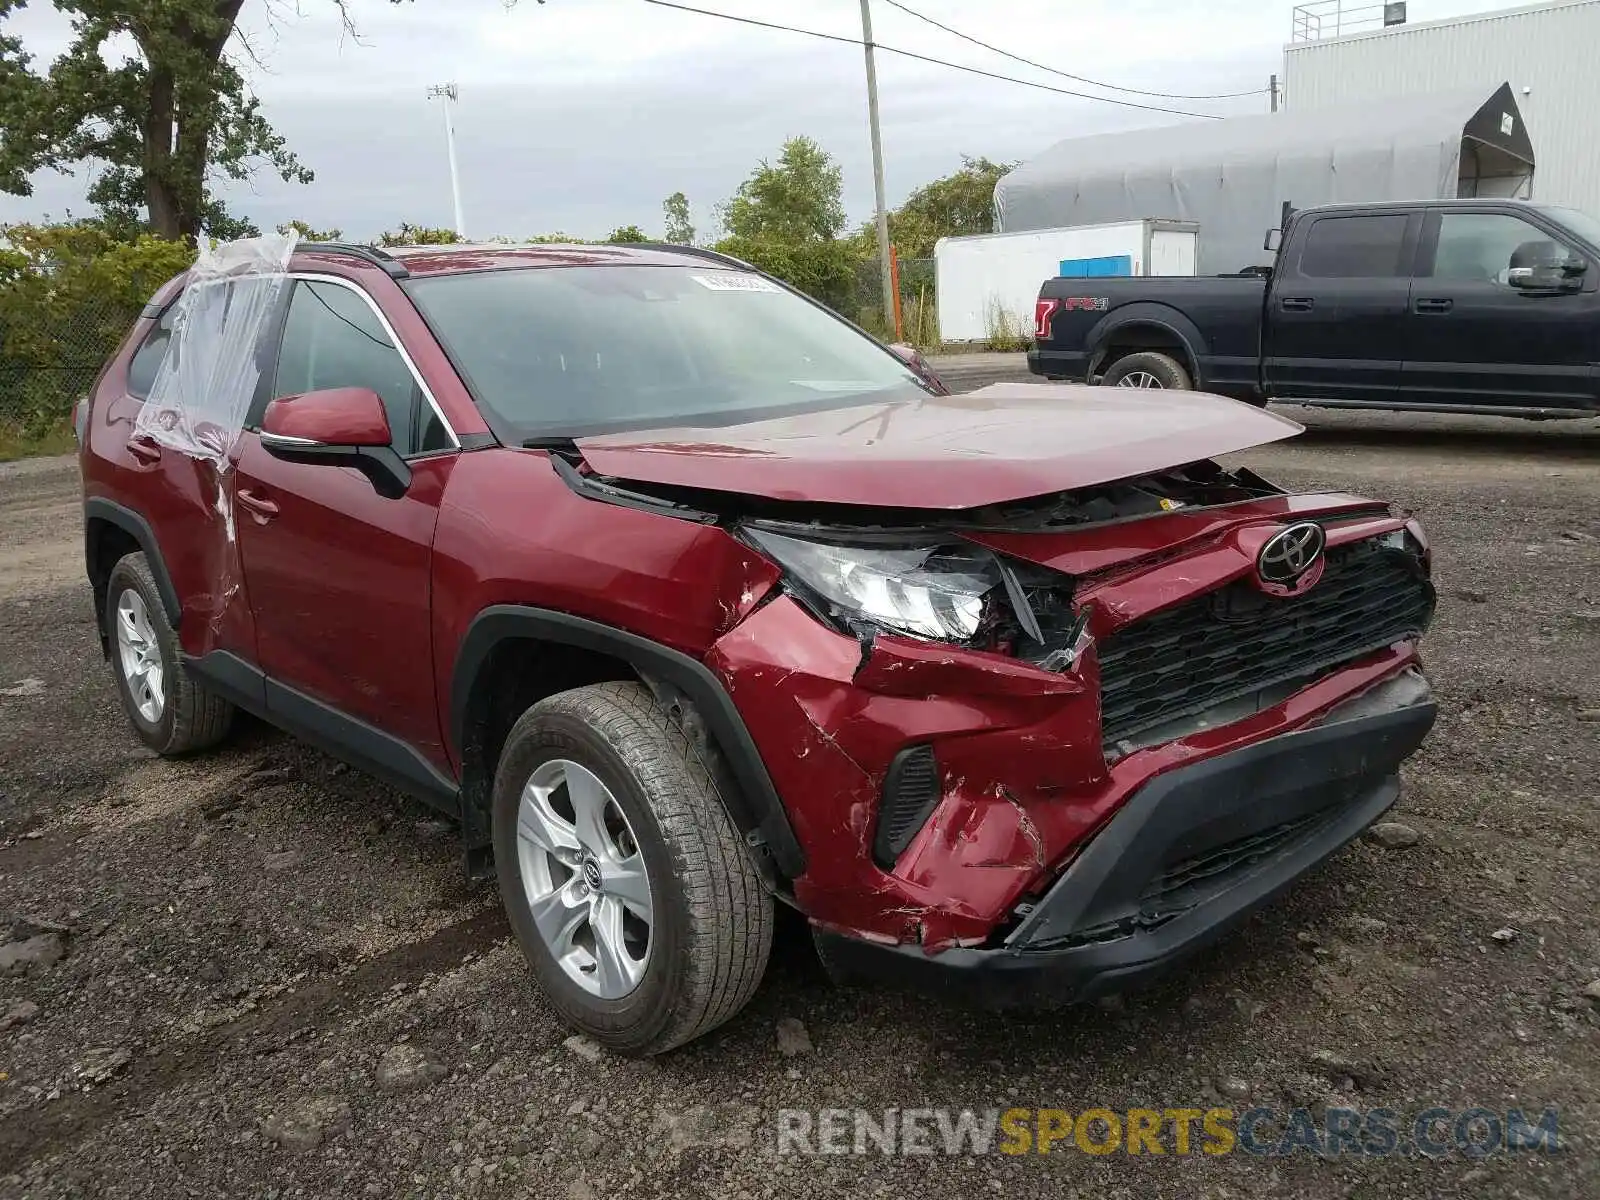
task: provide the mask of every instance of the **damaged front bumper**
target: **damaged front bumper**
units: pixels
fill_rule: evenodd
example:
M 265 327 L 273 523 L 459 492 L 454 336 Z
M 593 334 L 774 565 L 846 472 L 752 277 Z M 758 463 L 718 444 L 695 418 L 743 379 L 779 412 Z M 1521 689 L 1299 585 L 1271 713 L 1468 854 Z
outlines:
M 1338 706 L 1316 724 L 1163 773 L 1141 786 L 1085 846 L 1039 902 L 1018 908 L 1019 921 L 999 945 L 988 948 L 953 947 L 932 955 L 922 946 L 879 944 L 817 927 L 817 947 L 830 973 L 841 982 L 895 983 L 964 997 L 996 1007 L 1043 1006 L 1093 999 L 1143 980 L 1210 943 L 1356 837 L 1392 805 L 1399 794 L 1398 768 L 1421 743 L 1435 720 L 1436 708 L 1422 674 L 1413 668 Z

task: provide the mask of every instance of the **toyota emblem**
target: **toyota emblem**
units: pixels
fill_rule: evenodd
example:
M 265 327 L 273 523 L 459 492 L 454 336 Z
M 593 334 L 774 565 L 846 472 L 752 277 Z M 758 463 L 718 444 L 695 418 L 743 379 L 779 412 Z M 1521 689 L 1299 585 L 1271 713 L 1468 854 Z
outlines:
M 1319 524 L 1307 522 L 1287 527 L 1269 539 L 1260 549 L 1256 563 L 1257 575 L 1267 590 L 1276 594 L 1296 592 L 1312 585 L 1321 574 L 1326 538 L 1324 530 Z

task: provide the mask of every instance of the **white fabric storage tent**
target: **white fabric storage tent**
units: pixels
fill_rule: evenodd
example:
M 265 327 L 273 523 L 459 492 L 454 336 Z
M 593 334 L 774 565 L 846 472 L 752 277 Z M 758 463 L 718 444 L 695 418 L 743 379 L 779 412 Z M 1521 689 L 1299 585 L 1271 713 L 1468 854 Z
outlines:
M 1530 197 L 1534 167 L 1532 146 L 1509 83 L 1489 93 L 1485 89 L 1385 100 L 1368 104 L 1198 122 L 1080 138 L 1057 143 L 1000 180 L 994 193 L 998 229 L 1007 232 L 1154 218 L 1198 222 L 1200 273 L 1232 272 L 1273 261 L 1262 245 L 1266 231 L 1278 227 L 1285 202 L 1297 208 L 1336 202 L 1372 202 L 1480 196 Z

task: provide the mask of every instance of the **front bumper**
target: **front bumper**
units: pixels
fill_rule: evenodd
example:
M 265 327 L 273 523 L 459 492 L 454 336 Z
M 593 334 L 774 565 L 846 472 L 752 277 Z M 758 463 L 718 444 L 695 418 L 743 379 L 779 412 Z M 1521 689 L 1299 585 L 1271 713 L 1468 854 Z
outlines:
M 904 984 L 1000 1007 L 1053 1005 L 1092 999 L 1142 981 L 1210 943 L 1357 836 L 1393 804 L 1399 793 L 1398 768 L 1427 735 L 1438 711 L 1419 673 L 1395 679 L 1342 707 L 1316 726 L 1283 735 L 1159 775 L 1135 793 L 1021 919 L 1002 944 L 993 948 L 952 948 L 931 956 L 919 947 L 876 944 L 819 928 L 815 934 L 820 955 L 836 981 Z

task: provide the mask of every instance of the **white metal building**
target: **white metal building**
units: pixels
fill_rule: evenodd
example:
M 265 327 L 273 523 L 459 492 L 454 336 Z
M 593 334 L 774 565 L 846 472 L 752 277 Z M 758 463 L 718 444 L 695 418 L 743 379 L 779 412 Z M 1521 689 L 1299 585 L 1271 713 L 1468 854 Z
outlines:
M 1411 96 L 1479 85 L 1486 90 L 1508 80 L 1531 135 L 1537 164 L 1531 198 L 1600 212 L 1600 0 L 1561 0 L 1447 20 L 1383 27 L 1383 5 L 1322 0 L 1296 8 L 1291 42 L 1284 51 L 1284 102 L 1288 112 L 1301 112 L 1388 97 Z

